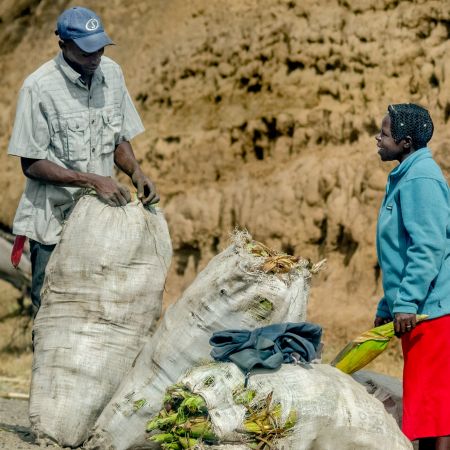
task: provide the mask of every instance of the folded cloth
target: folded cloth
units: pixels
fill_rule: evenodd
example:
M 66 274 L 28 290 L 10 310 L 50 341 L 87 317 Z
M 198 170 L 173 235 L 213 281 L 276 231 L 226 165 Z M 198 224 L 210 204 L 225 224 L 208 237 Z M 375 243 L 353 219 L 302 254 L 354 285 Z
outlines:
M 322 331 L 321 327 L 312 323 L 302 322 L 300 323 L 286 323 L 274 324 L 251 331 L 247 330 L 225 330 L 213 333 L 209 342 L 212 347 L 211 355 L 215 360 L 226 362 L 230 361 L 236 364 L 243 372 L 248 373 L 255 368 L 277 369 L 284 363 L 291 363 L 299 361 L 308 362 L 314 359 L 320 342 Z

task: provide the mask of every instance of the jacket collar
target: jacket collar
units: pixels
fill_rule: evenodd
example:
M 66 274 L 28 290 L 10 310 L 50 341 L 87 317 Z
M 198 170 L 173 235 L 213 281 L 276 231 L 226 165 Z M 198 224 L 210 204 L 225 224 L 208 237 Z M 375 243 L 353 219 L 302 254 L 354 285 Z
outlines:
M 427 158 L 432 158 L 431 150 L 427 147 L 424 147 L 414 152 L 397 166 L 393 169 L 389 175 L 390 178 L 401 178 L 409 169 L 413 165 L 417 162 Z

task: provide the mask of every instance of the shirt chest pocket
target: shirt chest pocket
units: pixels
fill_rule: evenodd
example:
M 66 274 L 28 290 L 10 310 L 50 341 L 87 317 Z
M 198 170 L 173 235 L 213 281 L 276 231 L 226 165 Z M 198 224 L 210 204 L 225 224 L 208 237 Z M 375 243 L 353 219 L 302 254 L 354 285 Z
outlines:
M 122 125 L 122 116 L 118 113 L 107 112 L 103 112 L 102 115 L 103 124 L 102 133 L 102 144 L 101 153 L 105 154 L 113 152 L 119 142 Z
M 68 161 L 79 161 L 88 159 L 89 145 L 89 137 L 88 120 L 81 118 L 56 118 L 51 121 L 52 130 L 51 141 L 56 156 L 60 159 Z
M 67 120 L 66 124 L 65 155 L 68 160 L 73 161 L 88 160 L 89 150 L 89 128 L 87 119 L 79 118 L 71 118 Z

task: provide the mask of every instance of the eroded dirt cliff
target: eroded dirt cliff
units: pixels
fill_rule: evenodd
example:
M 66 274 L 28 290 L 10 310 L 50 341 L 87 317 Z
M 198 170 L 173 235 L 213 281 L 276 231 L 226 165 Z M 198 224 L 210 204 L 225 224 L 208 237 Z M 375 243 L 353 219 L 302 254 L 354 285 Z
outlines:
M 389 103 L 416 102 L 429 108 L 436 125 L 431 146 L 446 175 L 450 175 L 450 133 L 447 124 L 450 114 L 450 10 L 448 1 L 348 0 L 135 0 L 137 1 L 78 1 L 101 14 L 107 31 L 118 44 L 105 52 L 123 66 L 129 89 L 148 130 L 132 143 L 143 166 L 156 181 L 169 222 L 174 246 L 174 260 L 167 286 L 167 302 L 173 301 L 214 254 L 227 245 L 229 235 L 235 227 L 246 227 L 256 238 L 275 248 L 316 260 L 327 257 L 329 269 L 314 281 L 309 318 L 323 324 L 330 339 L 340 342 L 370 326 L 380 288 L 380 277 L 375 254 L 375 222 L 388 171 L 393 167 L 380 164 L 374 138 Z M 2 199 L 0 223 L 10 227 L 23 184 L 18 162 L 5 151 L 14 115 L 17 93 L 25 76 L 57 52 L 57 38 L 52 34 L 58 12 L 75 2 L 42 0 L 4 0 L 0 8 L 0 77 L 0 141 L 2 145 L 0 188 Z

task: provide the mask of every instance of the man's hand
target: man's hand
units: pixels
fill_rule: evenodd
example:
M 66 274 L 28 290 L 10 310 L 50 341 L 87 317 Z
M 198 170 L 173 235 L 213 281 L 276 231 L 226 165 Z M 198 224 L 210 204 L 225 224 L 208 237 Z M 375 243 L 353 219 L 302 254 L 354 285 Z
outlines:
M 110 177 L 106 177 L 94 174 L 90 174 L 92 178 L 92 185 L 100 199 L 107 203 L 108 205 L 113 206 L 124 206 L 131 201 L 130 193 L 127 188 L 120 184 Z
M 115 150 L 114 157 L 115 164 L 125 173 L 131 178 L 133 184 L 137 189 L 138 198 L 144 205 L 153 204 L 159 202 L 159 197 L 152 182 L 142 171 L 134 155 L 131 145 L 128 141 L 122 141 L 117 146 Z
M 396 336 L 400 337 L 406 333 L 409 332 L 416 327 L 416 314 L 402 313 L 396 313 L 394 320 L 394 328 Z
M 141 169 L 136 169 L 133 173 L 131 177 L 133 184 L 137 189 L 138 197 L 139 199 L 144 205 L 157 203 L 160 199 L 152 182 L 142 171 Z
M 385 324 L 390 322 L 393 319 L 385 318 L 380 316 L 376 316 L 374 322 L 374 327 L 377 327 Z

